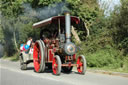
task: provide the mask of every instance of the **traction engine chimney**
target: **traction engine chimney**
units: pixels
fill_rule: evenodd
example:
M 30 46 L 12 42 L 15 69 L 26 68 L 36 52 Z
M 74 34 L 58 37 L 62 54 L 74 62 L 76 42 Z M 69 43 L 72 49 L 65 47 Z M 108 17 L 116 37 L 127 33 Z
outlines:
M 65 14 L 65 24 L 66 36 L 66 43 L 69 43 L 70 41 L 71 35 L 70 24 L 71 26 L 70 14 L 71 13 L 67 12 Z

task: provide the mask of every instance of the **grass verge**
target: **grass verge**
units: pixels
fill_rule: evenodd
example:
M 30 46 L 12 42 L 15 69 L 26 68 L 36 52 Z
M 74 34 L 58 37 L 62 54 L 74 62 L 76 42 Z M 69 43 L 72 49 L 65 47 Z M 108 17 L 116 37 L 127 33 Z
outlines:
M 3 56 L 2 59 L 5 59 L 13 61 L 18 61 L 19 59 L 19 53 L 18 53 L 14 54 L 14 55 L 9 57 L 7 56 Z

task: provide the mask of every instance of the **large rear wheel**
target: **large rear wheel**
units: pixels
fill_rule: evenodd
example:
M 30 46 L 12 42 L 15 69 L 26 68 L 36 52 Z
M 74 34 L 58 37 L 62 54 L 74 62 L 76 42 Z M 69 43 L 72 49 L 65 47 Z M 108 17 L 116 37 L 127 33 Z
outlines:
M 53 74 L 58 75 L 60 75 L 61 71 L 61 60 L 59 56 L 57 54 L 53 59 L 52 67 L 53 73 Z
M 44 50 L 44 45 L 43 47 L 42 42 L 43 41 L 40 40 L 36 41 L 36 42 L 34 46 L 33 56 L 34 68 L 36 72 L 43 72 L 45 68 L 45 63 Z
M 78 57 L 77 62 L 77 69 L 78 73 L 83 74 L 85 74 L 86 70 L 86 60 L 84 56 L 82 55 Z

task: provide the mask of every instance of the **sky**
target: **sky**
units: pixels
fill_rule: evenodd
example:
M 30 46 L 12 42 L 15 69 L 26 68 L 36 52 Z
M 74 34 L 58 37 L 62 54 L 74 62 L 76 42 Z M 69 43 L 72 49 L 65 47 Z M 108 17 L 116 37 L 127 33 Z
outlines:
M 120 0 L 99 0 L 100 7 L 104 9 L 105 9 L 105 13 L 103 14 L 108 15 L 109 15 L 111 11 L 113 11 L 115 6 L 120 6 Z

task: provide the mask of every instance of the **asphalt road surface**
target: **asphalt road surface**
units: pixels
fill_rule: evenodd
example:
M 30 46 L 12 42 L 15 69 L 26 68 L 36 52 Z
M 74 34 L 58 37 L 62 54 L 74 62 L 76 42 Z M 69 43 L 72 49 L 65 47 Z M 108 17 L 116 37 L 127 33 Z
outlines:
M 35 73 L 34 71 L 33 64 L 28 65 L 28 69 L 24 71 L 20 70 L 20 67 L 19 62 L 13 62 L 6 60 L 1 60 L 0 58 L 0 85 L 128 85 L 128 78 L 124 77 L 111 75 L 95 73 L 87 72 L 85 73 L 87 74 L 83 75 L 77 74 L 77 71 L 75 70 L 71 71 L 73 72 L 69 74 L 62 73 L 60 74 L 62 75 L 58 76 L 53 75 L 51 70 L 47 70 L 43 73 Z

